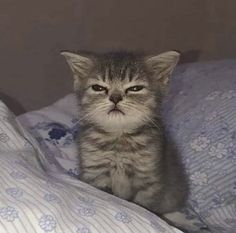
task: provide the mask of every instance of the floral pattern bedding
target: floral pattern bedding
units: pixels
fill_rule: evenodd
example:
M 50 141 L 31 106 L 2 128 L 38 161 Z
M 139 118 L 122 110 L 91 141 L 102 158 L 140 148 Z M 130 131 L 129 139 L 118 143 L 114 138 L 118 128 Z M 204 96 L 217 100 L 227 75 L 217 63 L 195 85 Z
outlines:
M 167 126 L 174 140 L 177 144 L 189 178 L 190 189 L 189 204 L 211 231 L 219 233 L 231 233 L 236 232 L 236 60 L 228 60 L 214 62 L 189 64 L 180 66 L 175 75 L 172 85 L 172 90 L 163 107 Z
M 46 155 L 37 142 L 21 125 L 3 103 L 0 100 L 0 205 L 0 232 L 3 233 L 124 233 L 179 233 L 181 232 L 149 212 L 140 207 L 122 200 L 98 190 L 56 169 L 56 164 Z M 61 131 L 52 131 L 49 135 L 59 135 Z M 60 137 L 56 136 L 56 140 Z

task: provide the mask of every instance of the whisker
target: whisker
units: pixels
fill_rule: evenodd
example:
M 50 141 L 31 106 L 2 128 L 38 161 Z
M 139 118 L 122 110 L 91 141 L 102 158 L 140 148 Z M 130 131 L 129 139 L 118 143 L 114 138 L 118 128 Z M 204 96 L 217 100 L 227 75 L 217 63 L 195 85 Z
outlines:
M 88 119 L 86 120 L 91 120 L 92 117 L 97 114 L 98 111 L 102 110 L 106 110 L 108 106 L 106 105 L 108 104 L 101 104 L 99 103 L 94 110 L 92 110 L 84 115 L 82 116 L 84 117 L 79 118 L 78 122 L 80 123 L 81 122 L 86 118 Z
M 134 111 L 141 113 L 142 113 L 142 114 L 145 120 L 146 119 L 149 123 L 150 121 L 151 125 L 155 126 L 158 130 L 161 130 L 161 127 L 154 122 L 148 115 L 144 115 L 143 112 L 146 110 L 148 110 L 148 108 L 144 106 L 142 106 L 143 110 L 143 111 L 136 108 L 134 108 L 134 105 L 129 103 L 126 103 L 122 105 L 126 107 L 126 108 L 131 110 Z

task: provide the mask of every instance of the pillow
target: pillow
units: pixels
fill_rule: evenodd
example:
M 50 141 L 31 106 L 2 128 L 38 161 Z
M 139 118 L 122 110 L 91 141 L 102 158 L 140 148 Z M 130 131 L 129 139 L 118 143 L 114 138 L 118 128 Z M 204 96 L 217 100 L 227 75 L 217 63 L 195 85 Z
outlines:
M 188 205 L 184 212 L 185 216 L 190 220 L 194 220 L 191 227 L 191 232 L 195 231 L 204 232 L 201 229 L 208 227 L 214 232 L 225 232 L 232 233 L 235 228 L 236 216 L 236 119 L 236 60 L 227 60 L 225 61 L 187 64 L 178 66 L 172 77 L 170 92 L 163 104 L 163 114 L 168 131 L 177 144 L 189 178 L 190 190 Z M 77 176 L 79 172 L 73 164 L 78 157 L 73 140 L 66 140 L 67 136 L 78 129 L 78 122 L 76 119 L 76 101 L 75 97 L 72 93 L 56 103 L 56 104 L 40 110 L 24 114 L 18 118 L 42 144 L 46 144 L 48 148 L 44 148 L 49 157 L 56 157 L 50 152 L 56 150 L 61 151 L 61 156 L 56 158 L 61 167 L 64 167 L 68 173 Z M 72 163 L 66 168 L 64 163 L 67 158 L 71 159 Z M 61 132 L 56 139 L 52 132 Z M 55 124 L 60 124 L 59 130 Z M 68 145 L 63 141 L 69 141 Z M 194 221 L 197 217 L 199 221 Z M 65 151 L 66 145 L 69 146 Z
M 36 138 L 45 154 L 46 154 L 46 158 L 51 165 L 49 169 L 53 169 L 59 171 L 63 171 L 73 176 L 77 177 L 79 173 L 78 168 L 78 159 L 77 146 L 75 140 L 77 134 L 79 129 L 78 125 L 77 112 L 77 107 L 76 98 L 74 94 L 70 94 L 50 106 L 41 109 L 37 111 L 33 111 L 22 115 L 17 117 L 17 118 L 34 137 Z
M 236 122 L 236 60 L 228 60 L 215 62 L 188 64 L 180 66 L 174 75 L 170 94 L 165 101 L 163 106 L 164 110 L 165 121 L 168 129 L 178 146 L 189 178 L 190 190 L 189 203 L 194 210 L 213 232 L 226 232 L 231 233 L 235 231 L 236 227 Z
M 112 232 L 117 233 L 123 232 L 130 233 L 181 233 L 181 232 L 149 212 L 138 206 L 105 193 L 79 181 L 79 180 L 59 172 L 50 170 L 50 164 L 45 161 L 45 155 L 33 137 L 29 135 L 10 112 L 4 104 L 0 100 L 0 169 L 1 173 L 0 180 L 0 233 L 29 233 L 33 232 L 38 233 L 63 232 L 80 233 L 108 233 Z

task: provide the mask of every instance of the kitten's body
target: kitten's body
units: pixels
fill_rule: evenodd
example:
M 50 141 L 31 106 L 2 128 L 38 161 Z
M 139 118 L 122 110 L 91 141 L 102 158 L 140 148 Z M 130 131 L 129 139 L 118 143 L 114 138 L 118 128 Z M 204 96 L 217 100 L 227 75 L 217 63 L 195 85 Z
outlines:
M 79 145 L 81 180 L 124 199 L 130 200 L 156 213 L 161 214 L 174 211 L 183 203 L 186 192 L 186 187 L 181 168 L 175 152 L 167 143 L 160 115 L 160 108 L 161 98 L 168 81 L 168 78 L 176 63 L 175 59 L 173 63 L 167 64 L 178 54 L 174 52 L 168 56 L 161 55 L 153 58 L 146 59 L 128 54 L 124 56 L 117 54 L 86 58 L 68 53 L 64 53 L 75 75 L 75 89 L 78 94 L 81 125 L 79 140 Z
M 117 196 L 137 203 L 156 213 L 164 213 L 176 210 L 183 201 L 183 194 L 185 187 L 182 175 L 179 170 L 179 165 L 176 160 L 174 153 L 168 153 L 165 147 L 163 140 L 153 127 L 148 126 L 144 129 L 130 134 L 117 135 L 113 133 L 106 133 L 96 129 L 92 125 L 84 130 L 80 131 L 79 145 L 81 157 L 81 179 L 86 182 L 101 189 L 112 193 Z

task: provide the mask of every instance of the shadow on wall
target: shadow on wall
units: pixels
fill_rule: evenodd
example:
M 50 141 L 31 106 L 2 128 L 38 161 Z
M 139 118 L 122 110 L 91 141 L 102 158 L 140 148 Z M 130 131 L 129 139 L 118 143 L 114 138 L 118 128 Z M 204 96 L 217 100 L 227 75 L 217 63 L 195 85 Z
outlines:
M 24 108 L 21 104 L 11 97 L 5 94 L 0 92 L 0 100 L 4 102 L 4 104 L 6 104 L 9 109 L 16 115 L 22 114 L 22 113 L 26 112 Z

